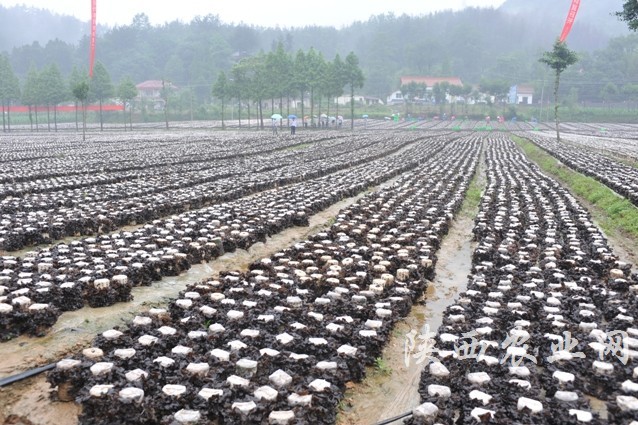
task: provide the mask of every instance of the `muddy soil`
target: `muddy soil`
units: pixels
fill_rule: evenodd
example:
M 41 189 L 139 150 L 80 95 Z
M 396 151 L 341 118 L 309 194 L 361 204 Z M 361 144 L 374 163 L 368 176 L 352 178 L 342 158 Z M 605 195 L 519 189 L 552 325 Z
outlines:
M 426 328 L 430 332 L 436 332 L 442 321 L 442 315 L 446 308 L 453 303 L 459 293 L 466 289 L 467 277 L 471 270 L 471 253 L 474 247 L 469 238 L 473 224 L 469 217 L 462 217 L 454 223 L 450 232 L 443 241 L 438 255 L 439 259 L 436 268 L 436 277 L 430 284 L 422 300 L 412 308 L 411 314 L 397 325 L 390 340 L 377 364 L 369 369 L 367 378 L 361 383 L 352 385 L 347 392 L 342 403 L 337 425 L 368 425 L 409 412 L 420 404 L 418 389 L 421 373 L 426 362 L 418 363 L 414 356 L 406 356 L 405 347 L 407 333 L 414 329 L 421 334 Z
M 467 277 L 471 270 L 471 255 L 476 245 L 471 239 L 474 218 L 478 212 L 478 206 L 469 206 L 466 202 L 453 223 L 448 234 L 442 241 L 441 248 L 437 254 L 436 275 L 420 301 L 414 305 L 409 316 L 398 323 L 380 359 L 374 367 L 370 367 L 364 381 L 349 387 L 341 404 L 337 425 L 370 425 L 409 412 L 420 404 L 420 397 L 418 393 L 421 372 L 426 365 L 426 361 L 420 362 L 406 352 L 407 334 L 414 329 L 418 334 L 435 333 L 441 324 L 444 311 L 467 286 Z M 481 190 L 486 186 L 486 180 L 482 156 L 475 179 Z
M 135 315 L 152 307 L 164 306 L 188 285 L 217 276 L 221 271 L 234 270 L 245 271 L 252 262 L 271 255 L 330 226 L 338 212 L 365 196 L 365 192 L 355 197 L 348 198 L 309 218 L 310 226 L 291 228 L 271 237 L 264 243 L 255 244 L 249 249 L 226 254 L 209 263 L 195 265 L 187 272 L 179 276 L 166 278 L 147 287 L 133 288 L 134 300 L 128 303 L 119 303 L 113 306 L 101 308 L 84 308 L 76 311 L 64 313 L 46 336 L 39 338 L 22 336 L 0 344 L 0 378 L 10 376 L 26 370 L 55 362 L 88 346 L 96 334 L 117 326 L 125 326 Z M 76 425 L 80 407 L 74 403 L 54 402 L 50 400 L 51 389 L 43 375 L 0 389 L 0 424 L 47 425 Z
M 368 425 L 399 416 L 411 411 L 421 403 L 418 391 L 421 372 L 426 365 L 426 361 L 420 361 L 406 353 L 407 333 L 413 330 L 420 334 L 435 333 L 441 324 L 446 308 L 453 303 L 459 293 L 467 289 L 467 278 L 472 268 L 472 253 L 477 245 L 471 240 L 475 217 L 478 212 L 478 205 L 470 205 L 466 202 L 452 224 L 449 232 L 441 244 L 441 248 L 437 254 L 436 275 L 421 300 L 413 306 L 409 316 L 398 323 L 381 357 L 375 366 L 370 368 L 365 381 L 350 386 L 341 404 L 337 424 L 342 425 Z M 482 191 L 486 185 L 484 161 L 482 154 L 475 178 L 476 184 Z
M 431 282 L 422 300 L 414 306 L 410 315 L 399 323 L 376 366 L 369 369 L 367 377 L 362 383 L 350 385 L 340 408 L 337 425 L 369 425 L 410 411 L 420 403 L 417 391 L 421 372 L 425 364 L 417 364 L 416 359 L 405 356 L 406 334 L 412 330 L 422 332 L 426 326 L 434 333 L 441 323 L 443 312 L 465 288 L 471 267 L 471 256 L 474 246 L 470 239 L 476 209 L 463 208 L 439 250 L 435 281 Z M 100 309 L 87 308 L 74 312 L 64 313 L 48 335 L 42 338 L 21 337 L 0 345 L 0 378 L 28 369 L 54 362 L 89 345 L 95 334 L 128 322 L 134 315 L 151 307 L 164 305 L 188 285 L 215 276 L 224 270 L 246 270 L 251 262 L 270 255 L 330 225 L 338 211 L 356 201 L 361 195 L 343 201 L 310 218 L 310 227 L 289 229 L 245 251 L 241 250 L 227 254 L 210 263 L 193 266 L 188 272 L 178 277 L 166 278 L 147 287 L 133 289 L 134 301 Z M 76 425 L 80 407 L 74 403 L 63 403 L 50 401 L 50 388 L 42 374 L 0 390 L 0 424 L 37 425 Z M 635 250 L 635 243 L 615 233 L 608 236 L 610 245 L 621 259 L 638 265 L 638 254 Z M 477 174 L 479 185 L 484 186 L 485 176 L 481 165 Z

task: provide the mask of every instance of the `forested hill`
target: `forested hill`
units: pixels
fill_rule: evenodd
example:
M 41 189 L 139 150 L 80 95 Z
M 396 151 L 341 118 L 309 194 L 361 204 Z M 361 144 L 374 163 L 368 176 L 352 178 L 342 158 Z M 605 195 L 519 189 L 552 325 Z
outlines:
M 0 52 L 9 51 L 13 48 L 32 43 L 36 41 L 44 46 L 50 40 L 58 39 L 67 43 L 77 43 L 89 30 L 89 23 L 81 21 L 73 17 L 54 14 L 46 10 L 17 6 L 8 8 L 0 5 Z
M 579 50 L 590 50 L 604 46 L 609 38 L 627 34 L 627 26 L 615 16 L 615 12 L 622 10 L 624 0 L 581 0 L 576 24 L 570 37 L 570 44 L 574 44 Z M 559 35 L 571 5 L 571 0 L 508 0 L 498 9 L 507 15 L 525 18 L 528 24 L 526 29 L 536 33 L 540 32 Z
M 188 23 L 176 21 L 159 26 L 151 26 L 146 15 L 137 15 L 130 24 L 111 28 L 101 28 L 97 42 L 97 59 L 104 64 L 114 82 L 128 75 L 135 81 L 166 78 L 183 87 L 191 87 L 199 101 L 210 96 L 210 87 L 221 70 L 227 70 L 241 57 L 271 50 L 280 40 L 289 53 L 314 47 L 329 61 L 338 53 L 343 57 L 353 50 L 358 57 L 366 79 L 363 93 L 383 98 L 398 87 L 398 76 L 408 74 L 460 76 L 464 82 L 475 84 L 482 79 L 502 79 L 512 84 L 537 80 L 541 67 L 537 61 L 541 52 L 548 49 L 559 35 L 570 5 L 570 0 L 508 0 L 498 10 L 469 8 L 458 12 L 444 12 L 420 16 L 379 15 L 341 29 L 327 27 L 271 28 L 226 24 L 214 15 L 199 17 Z M 0 6 L 0 50 L 8 53 L 15 73 L 22 79 L 33 65 L 39 70 L 55 61 L 64 76 L 69 75 L 73 66 L 86 67 L 88 55 L 88 23 L 38 10 L 16 7 L 8 9 Z M 624 24 L 618 22 L 613 13 L 622 9 L 622 0 L 591 0 L 582 2 L 579 16 L 568 41 L 570 48 L 584 53 L 608 47 L 610 37 L 630 34 Z M 45 41 L 45 31 L 51 41 Z

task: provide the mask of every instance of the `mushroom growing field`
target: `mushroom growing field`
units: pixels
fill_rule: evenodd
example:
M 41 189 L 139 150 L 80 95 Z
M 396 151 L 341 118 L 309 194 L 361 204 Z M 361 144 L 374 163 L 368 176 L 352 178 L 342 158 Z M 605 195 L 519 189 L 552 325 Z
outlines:
M 407 368 L 422 367 L 419 383 L 403 388 L 421 400 L 393 423 L 426 424 L 603 424 L 638 424 L 638 313 L 635 300 L 638 278 L 627 258 L 620 258 L 584 203 L 530 161 L 506 132 L 376 128 L 358 132 L 302 132 L 294 136 L 247 132 L 179 131 L 99 134 L 80 142 L 75 135 L 25 134 L 0 136 L 0 359 L 0 424 L 371 424 L 376 422 L 353 404 L 344 416 L 348 394 L 382 367 L 393 345 Z M 515 134 L 529 139 L 578 172 L 589 175 L 636 203 L 635 168 L 603 155 L 615 139 L 568 133 L 568 144 L 518 127 Z M 441 248 L 472 191 L 481 191 L 471 231 L 465 232 L 458 246 L 472 244 L 470 268 L 455 279 L 463 291 L 432 302 Z M 73 327 L 82 338 L 63 340 L 69 317 L 79 314 L 86 319 Z M 6 378 L 47 365 L 45 374 L 5 385 Z M 440 305 L 433 317 L 415 319 L 416 306 Z M 163 297 L 159 286 L 170 280 L 175 296 Z M 380 392 L 370 395 L 382 405 L 394 396 Z M 631 146 L 635 141 L 620 131 L 617 144 Z M 250 261 L 231 267 L 237 253 L 246 253 Z M 39 358 L 29 356 L 34 341 L 41 341 Z M 135 304 L 141 288 L 148 288 L 146 302 Z M 88 326 L 98 316 L 111 318 L 98 326 Z M 278 234 L 299 234 L 278 244 Z M 390 369 L 382 379 L 400 379 Z M 321 216 L 320 227 L 304 231 Z M 408 331 L 400 324 L 419 322 Z M 221 259 L 231 266 L 216 270 Z

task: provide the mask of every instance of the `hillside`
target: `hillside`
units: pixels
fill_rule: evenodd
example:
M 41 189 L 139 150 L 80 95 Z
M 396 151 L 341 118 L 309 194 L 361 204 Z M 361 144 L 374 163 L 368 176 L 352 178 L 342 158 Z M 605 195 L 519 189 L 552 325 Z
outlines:
M 137 82 L 165 78 L 182 87 L 190 87 L 197 103 L 207 103 L 210 98 L 210 88 L 221 71 L 229 71 L 241 58 L 272 50 L 280 41 L 289 56 L 313 48 L 330 61 L 338 54 L 343 58 L 351 51 L 358 56 L 365 79 L 364 94 L 384 98 L 398 88 L 400 75 L 458 76 L 464 83 L 476 85 L 483 80 L 501 80 L 509 84 L 522 83 L 541 85 L 545 78 L 545 69 L 537 63 L 541 53 L 549 48 L 560 33 L 570 5 L 570 0 L 509 0 L 497 9 L 469 8 L 455 12 L 449 11 L 419 16 L 384 14 L 341 28 L 311 26 L 300 28 L 268 28 L 224 23 L 215 15 L 199 17 L 188 23 L 176 21 L 159 26 L 151 26 L 146 15 L 138 15 L 130 25 L 98 28 L 97 60 L 104 64 L 114 82 L 127 76 Z M 570 84 L 579 84 L 572 97 L 600 100 L 601 87 L 610 84 L 607 91 L 614 93 L 633 81 L 638 70 L 633 66 L 638 60 L 635 43 L 624 23 L 618 21 L 613 13 L 621 9 L 623 0 L 582 1 L 579 15 L 568 40 L 569 47 L 581 53 L 582 60 L 579 69 L 585 71 L 565 80 L 564 89 L 571 90 Z M 54 15 L 46 11 L 21 7 L 7 8 L 0 6 L 0 51 L 8 52 L 11 65 L 19 78 L 24 79 L 31 68 L 41 69 L 54 62 L 66 78 L 74 67 L 86 68 L 88 55 L 88 24 L 67 16 Z M 611 39 L 620 35 L 621 39 L 610 44 Z
M 46 10 L 17 6 L 8 8 L 0 5 L 0 52 L 9 52 L 15 47 L 31 44 L 36 41 L 41 45 L 46 45 L 48 41 L 57 39 L 67 43 L 76 43 L 88 32 L 89 24 L 81 21 L 74 17 L 54 14 Z
M 583 32 L 599 32 L 605 39 L 628 34 L 627 26 L 618 20 L 614 13 L 621 10 L 624 0 L 607 0 L 603 1 L 581 1 L 577 21 L 573 29 L 574 38 L 581 37 Z M 571 4 L 571 0 L 508 0 L 498 9 L 509 16 L 529 17 L 530 22 L 536 22 L 535 28 L 562 28 Z

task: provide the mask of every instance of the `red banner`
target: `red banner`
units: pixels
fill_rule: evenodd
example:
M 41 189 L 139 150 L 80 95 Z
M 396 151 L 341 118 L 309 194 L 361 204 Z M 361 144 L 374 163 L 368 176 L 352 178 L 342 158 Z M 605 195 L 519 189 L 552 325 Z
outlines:
M 60 105 L 55 107 L 39 106 L 32 106 L 31 109 L 32 112 L 44 112 L 56 110 L 58 112 L 68 112 L 83 111 L 81 106 L 76 107 L 72 105 Z M 124 105 L 111 104 L 102 104 L 102 112 L 111 111 L 124 111 Z M 12 113 L 25 113 L 29 112 L 29 107 L 21 105 L 12 105 L 7 109 Z M 99 105 L 87 105 L 86 108 L 87 111 L 99 111 L 100 109 Z
M 577 14 L 580 4 L 580 0 L 572 0 L 572 3 L 565 23 L 559 40 L 561 43 L 565 41 L 571 30 Z
M 93 71 L 95 56 L 96 34 L 96 0 L 91 0 L 91 25 L 90 48 L 90 55 L 89 72 L 89 76 L 92 77 L 93 75 Z

